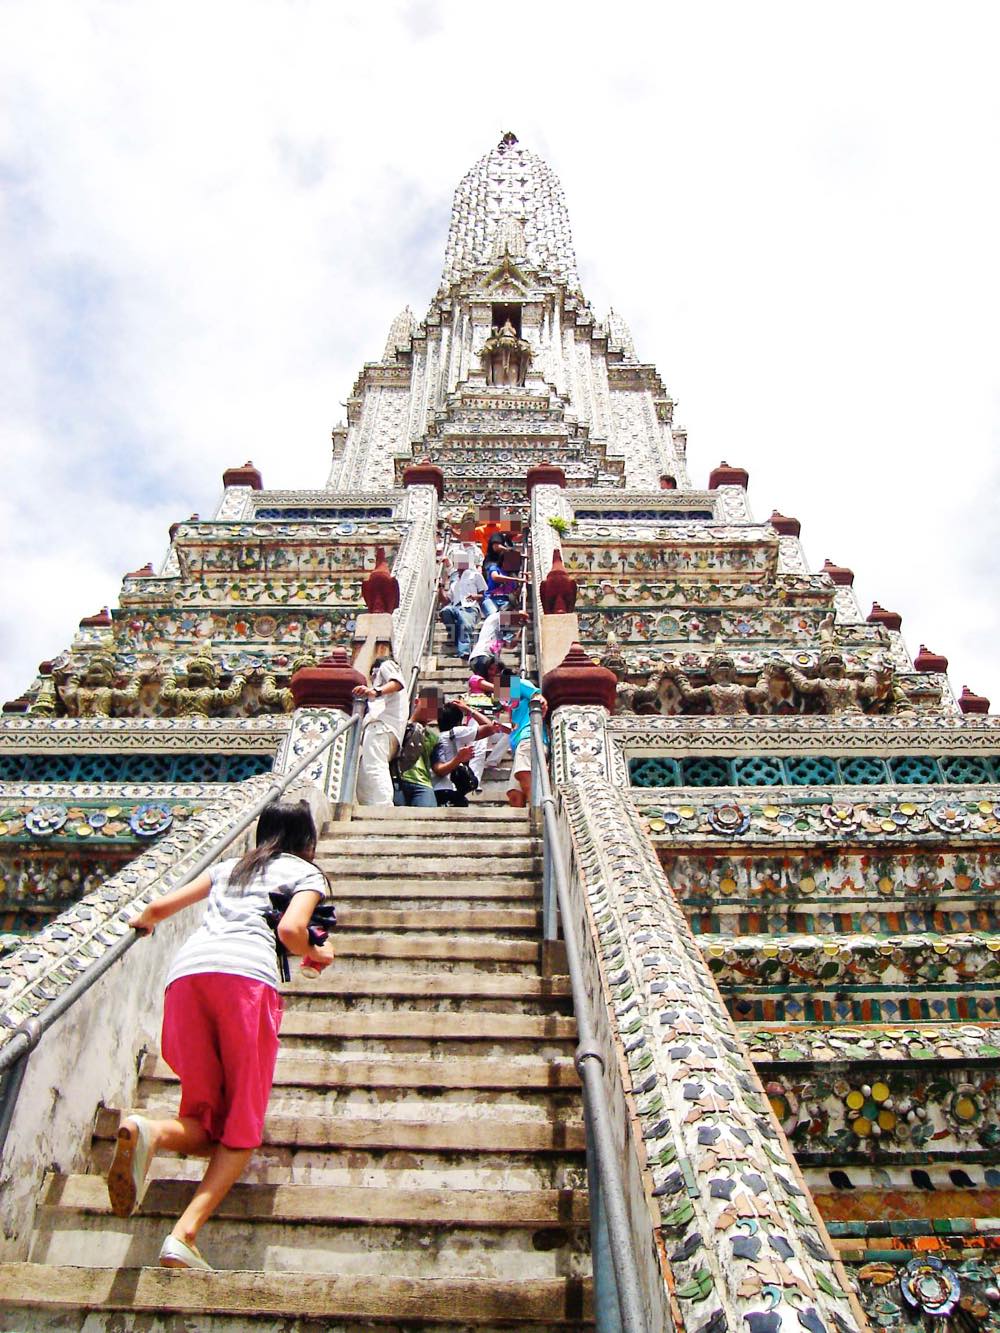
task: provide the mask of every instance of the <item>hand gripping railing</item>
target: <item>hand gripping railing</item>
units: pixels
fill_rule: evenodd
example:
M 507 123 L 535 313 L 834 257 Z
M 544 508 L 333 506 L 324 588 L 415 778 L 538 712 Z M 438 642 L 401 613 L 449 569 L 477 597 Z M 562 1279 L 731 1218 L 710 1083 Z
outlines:
M 135 932 L 128 932 L 38 1015 L 28 1020 L 15 1029 L 9 1041 L 0 1051 L 0 1076 L 5 1076 L 0 1094 L 0 1154 L 6 1142 L 29 1056 L 44 1035 L 141 937 Z M 283 794 L 295 779 L 349 729 L 354 728 L 345 764 L 344 787 L 353 786 L 351 762 L 356 766 L 358 721 L 363 709 L 357 709 L 339 724 L 310 752 L 289 771 L 268 786 L 266 791 L 236 823 L 215 838 L 187 874 L 186 880 L 194 879 L 211 865 L 223 850 L 250 827 L 265 807 Z
M 590 1015 L 580 953 L 573 930 L 564 930 L 564 941 L 578 1036 L 575 1063 L 583 1089 L 594 1288 L 595 1319 L 599 1333 L 647 1333 L 639 1275 L 626 1208 L 623 1181 L 611 1123 L 610 1109 L 603 1077 L 604 1063 Z M 558 834 L 556 804 L 548 774 L 543 736 L 542 696 L 536 693 L 529 701 L 535 804 L 541 807 L 547 875 L 546 894 L 556 901 L 544 903 L 544 919 L 555 921 L 555 905 L 565 922 L 570 920 L 569 878 Z

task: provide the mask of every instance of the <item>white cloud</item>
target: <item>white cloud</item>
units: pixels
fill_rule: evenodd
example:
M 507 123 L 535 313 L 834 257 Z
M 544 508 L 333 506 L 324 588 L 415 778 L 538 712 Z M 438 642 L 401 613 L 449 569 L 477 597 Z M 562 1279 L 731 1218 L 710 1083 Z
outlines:
M 1000 699 L 992 516 L 998 492 L 998 100 L 991 64 L 998 33 L 993 6 L 904 4 L 529 5 L 264 3 L 100 3 L 17 0 L 0 8 L 0 175 L 5 187 L 0 325 L 4 482 L 0 498 L 0 699 L 19 693 L 40 659 L 67 645 L 78 618 L 116 597 L 120 573 L 162 555 L 169 521 L 212 509 L 222 469 L 252 456 L 271 486 L 320 485 L 328 472 L 329 431 L 363 361 L 379 355 L 391 317 L 407 302 L 422 311 L 439 281 L 451 192 L 461 175 L 509 127 L 557 171 L 567 194 L 585 291 L 600 311 L 613 302 L 678 399 L 696 480 L 723 457 L 749 467 L 754 507 L 797 514 L 810 558 L 851 564 L 861 594 L 900 611 L 912 649 L 922 640 L 951 657 L 953 679 Z

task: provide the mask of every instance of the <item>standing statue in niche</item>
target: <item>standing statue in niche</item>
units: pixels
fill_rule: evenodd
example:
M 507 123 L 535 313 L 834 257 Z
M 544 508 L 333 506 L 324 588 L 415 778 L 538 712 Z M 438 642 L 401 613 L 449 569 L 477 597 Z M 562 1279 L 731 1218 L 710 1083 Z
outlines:
M 138 698 L 143 679 L 140 673 L 133 674 L 123 688 L 115 687 L 116 667 L 111 655 L 97 651 L 90 656 L 81 674 L 75 671 L 68 674 L 59 673 L 56 682 L 58 695 L 68 714 L 72 716 L 87 717 L 119 715 L 122 708 L 135 702 Z
M 832 715 L 866 712 L 864 703 L 888 698 L 891 708 L 892 696 L 893 670 L 890 664 L 882 664 L 868 671 L 862 678 L 848 676 L 845 659 L 837 648 L 827 648 L 820 655 L 818 668 L 819 674 L 814 678 L 808 677 L 796 668 L 783 662 L 772 664 L 772 671 L 787 678 L 799 694 L 820 698 L 823 712 Z
M 712 713 L 718 715 L 748 715 L 750 704 L 764 704 L 769 696 L 769 681 L 748 686 L 738 682 L 735 661 L 726 653 L 715 653 L 708 659 L 707 668 L 709 683 L 703 686 L 692 686 L 684 670 L 667 665 L 662 674 L 671 678 L 680 694 L 684 711 L 689 705 L 707 702 Z M 765 678 L 771 673 L 765 667 Z
M 209 716 L 241 700 L 246 682 L 243 675 L 235 675 L 228 687 L 218 688 L 218 668 L 210 655 L 203 653 L 188 660 L 186 672 L 179 678 L 175 676 L 169 677 L 162 686 L 160 698 L 168 713 L 178 716 Z
M 524 385 L 532 356 L 530 344 L 518 335 L 509 317 L 499 330 L 494 326 L 490 337 L 486 341 L 481 353 L 488 384 L 492 386 L 520 387 Z

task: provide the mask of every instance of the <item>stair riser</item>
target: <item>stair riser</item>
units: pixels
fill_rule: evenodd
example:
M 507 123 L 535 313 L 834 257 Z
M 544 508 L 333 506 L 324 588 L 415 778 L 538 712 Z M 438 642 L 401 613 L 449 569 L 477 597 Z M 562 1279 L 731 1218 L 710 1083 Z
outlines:
M 391 1151 L 356 1151 L 346 1152 L 280 1148 L 265 1144 L 256 1151 L 242 1179 L 248 1184 L 275 1185 L 303 1184 L 380 1189 L 425 1189 L 429 1187 L 456 1189 L 499 1189 L 522 1190 L 586 1188 L 586 1171 L 582 1152 L 495 1155 L 487 1152 L 444 1154 Z M 150 1179 L 197 1181 L 202 1177 L 202 1161 L 166 1156 L 154 1158 L 150 1171 Z M 107 1171 L 113 1152 L 113 1144 L 103 1143 L 94 1146 L 91 1165 L 94 1171 Z
M 328 1016 L 331 1024 L 342 1024 L 352 1015 L 375 1018 L 384 1014 L 390 1021 L 405 1024 L 408 1015 L 419 1015 L 415 1022 L 424 1021 L 423 1016 L 441 1015 L 443 1023 L 450 1017 L 466 1018 L 482 1016 L 487 1021 L 492 1017 L 546 1021 L 570 1016 L 572 1004 L 565 998 L 542 999 L 464 998 L 448 996 L 397 996 L 367 993 L 361 989 L 353 996 L 312 996 L 299 989 L 287 989 L 283 995 L 285 1015 L 281 1038 L 306 1035 L 304 1031 L 293 1031 L 294 1025 L 298 1021 L 303 1027 L 313 1018 Z M 384 1029 L 377 1035 L 403 1035 L 394 1027 Z M 560 1027 L 552 1035 L 565 1036 Z M 407 1030 L 417 1033 L 414 1026 Z M 301 982 L 302 988 L 311 983 Z
M 398 1323 L 351 1318 L 348 1322 L 292 1318 L 278 1320 L 266 1312 L 258 1318 L 251 1311 L 234 1316 L 199 1313 L 196 1326 L 184 1315 L 145 1314 L 125 1325 L 122 1314 L 112 1311 L 48 1311 L 31 1306 L 23 1309 L 0 1309 L 0 1333 L 25 1333 L 30 1326 L 31 1333 L 127 1333 L 203 1333 L 247 1333 L 248 1329 L 268 1333 L 355 1333 L 369 1330 L 373 1333 L 468 1333 L 472 1326 L 464 1319 L 459 1323 L 448 1321 Z M 510 1333 L 515 1326 L 519 1333 L 568 1333 L 568 1329 L 593 1328 L 593 1323 L 574 1320 L 569 1324 L 542 1324 L 533 1322 L 503 1323 L 475 1323 L 475 1333 Z
M 488 908 L 481 905 L 453 903 L 440 907 L 437 903 L 424 910 L 400 896 L 397 907 L 384 904 L 372 907 L 349 906 L 338 908 L 338 927 L 344 931 L 427 931 L 439 933 L 443 931 L 525 933 L 537 934 L 540 924 L 540 909 L 515 907 L 508 905 L 498 908 Z
M 281 1050 L 290 1055 L 313 1057 L 336 1055 L 376 1058 L 381 1055 L 388 1057 L 443 1060 L 488 1059 L 501 1061 L 510 1057 L 522 1059 L 533 1057 L 564 1060 L 572 1056 L 576 1043 L 575 1038 L 553 1039 L 513 1039 L 448 1041 L 415 1037 L 301 1037 L 282 1035 Z
M 438 831 L 436 824 L 419 835 L 378 836 L 346 834 L 340 837 L 320 842 L 317 853 L 317 863 L 323 870 L 335 871 L 344 857 L 361 856 L 374 858 L 431 857 L 443 864 L 442 869 L 447 873 L 452 856 L 481 860 L 484 872 L 498 858 L 525 857 L 540 854 L 540 839 L 527 835 L 513 838 L 493 837 L 492 833 L 455 836 Z
M 572 1088 L 577 1086 L 577 1077 L 571 1061 L 560 1051 L 561 1058 L 551 1060 L 548 1068 L 519 1067 L 507 1059 L 483 1060 L 478 1068 L 462 1068 L 465 1055 L 457 1059 L 426 1062 L 433 1068 L 428 1068 L 405 1055 L 395 1057 L 396 1064 L 389 1064 L 389 1057 L 366 1059 L 338 1065 L 333 1062 L 309 1061 L 323 1066 L 314 1073 L 288 1064 L 295 1056 L 289 1052 L 284 1068 L 279 1058 L 270 1105 L 276 1108 L 280 1099 L 292 1096 L 297 1100 L 313 1097 L 324 1098 L 339 1089 L 422 1089 L 434 1094 L 452 1088 L 489 1091 L 511 1089 L 523 1091 Z M 176 1077 L 157 1074 L 143 1079 L 141 1085 L 151 1097 L 157 1095 L 157 1089 L 180 1088 Z
M 488 856 L 449 856 L 445 865 L 441 865 L 442 856 L 440 847 L 435 853 L 430 847 L 424 855 L 380 855 L 374 863 L 361 856 L 339 855 L 335 858 L 326 858 L 320 862 L 321 867 L 333 877 L 334 894 L 337 880 L 341 878 L 371 877 L 419 880 L 434 875 L 456 881 L 466 878 L 500 880 L 535 878 L 541 875 L 543 867 L 541 856 L 512 856 L 497 860 Z
M 490 1278 L 511 1281 L 585 1275 L 589 1262 L 585 1232 L 550 1229 L 472 1229 L 427 1225 L 411 1228 L 230 1221 L 216 1216 L 198 1241 L 207 1261 L 239 1270 L 379 1277 L 385 1274 L 388 1252 L 394 1277 L 475 1278 Z M 155 1265 L 164 1236 L 173 1222 L 167 1217 L 145 1218 L 140 1211 L 130 1219 L 43 1212 L 30 1258 L 37 1263 L 135 1268 Z M 535 1248 L 536 1240 L 553 1248 Z

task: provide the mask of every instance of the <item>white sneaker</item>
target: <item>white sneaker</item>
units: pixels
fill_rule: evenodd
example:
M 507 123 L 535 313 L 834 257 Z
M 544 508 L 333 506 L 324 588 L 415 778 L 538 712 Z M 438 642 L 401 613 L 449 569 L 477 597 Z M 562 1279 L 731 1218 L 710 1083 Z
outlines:
M 162 1244 L 159 1256 L 159 1264 L 166 1267 L 194 1269 L 206 1271 L 213 1271 L 211 1265 L 207 1263 L 198 1250 L 196 1246 L 187 1244 L 169 1233 Z
M 144 1117 L 132 1114 L 125 1117 L 119 1128 L 115 1152 L 107 1177 L 108 1194 L 112 1212 L 117 1217 L 129 1217 L 135 1209 L 140 1199 L 148 1167 L 150 1148 L 150 1123 Z

